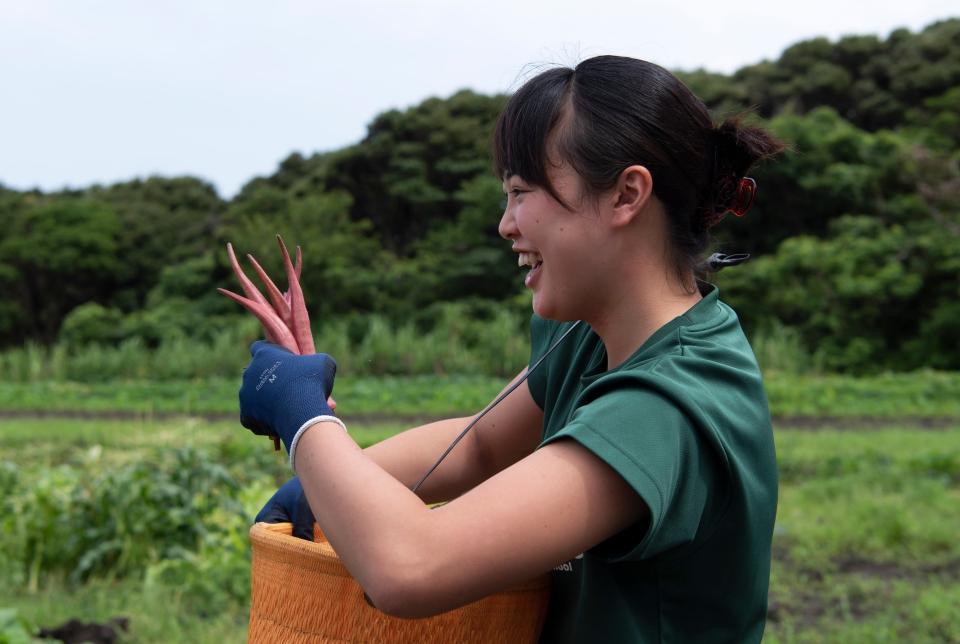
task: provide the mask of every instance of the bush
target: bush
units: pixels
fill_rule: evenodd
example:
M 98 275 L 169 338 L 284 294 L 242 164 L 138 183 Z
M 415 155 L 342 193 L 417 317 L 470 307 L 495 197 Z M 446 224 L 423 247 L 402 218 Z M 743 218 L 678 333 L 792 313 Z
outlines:
M 911 370 L 930 366 L 942 369 L 960 369 L 960 331 L 955 323 L 960 263 L 957 259 L 956 238 L 930 222 L 919 221 L 909 226 L 885 225 L 880 219 L 864 216 L 845 216 L 831 223 L 832 236 L 826 240 L 802 235 L 783 241 L 775 255 L 760 257 L 744 266 L 720 275 L 724 298 L 736 309 L 749 330 L 786 327 L 794 330 L 798 348 L 812 356 L 814 363 L 828 370 L 857 373 L 873 373 L 885 370 Z
M 121 339 L 122 334 L 121 327 L 123 316 L 122 312 L 116 309 L 104 307 L 96 302 L 90 302 L 76 307 L 66 316 L 58 336 L 60 342 L 70 347 L 79 347 L 90 344 L 111 344 Z
M 223 613 L 233 604 L 249 601 L 251 579 L 250 546 L 247 535 L 250 523 L 244 518 L 236 514 L 226 515 L 220 512 L 217 517 L 223 529 L 215 531 L 208 531 L 203 537 L 198 551 L 187 551 L 177 558 L 164 559 L 146 568 L 145 585 L 148 591 L 154 587 L 164 587 L 176 590 L 180 597 L 190 605 L 191 611 L 205 618 Z

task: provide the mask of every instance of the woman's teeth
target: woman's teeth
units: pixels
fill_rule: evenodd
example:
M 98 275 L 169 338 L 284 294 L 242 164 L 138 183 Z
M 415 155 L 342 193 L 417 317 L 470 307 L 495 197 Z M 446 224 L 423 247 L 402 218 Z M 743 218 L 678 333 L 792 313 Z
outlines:
M 518 255 L 518 267 L 529 266 L 533 269 L 542 262 L 542 258 L 538 253 L 528 252 L 520 252 Z

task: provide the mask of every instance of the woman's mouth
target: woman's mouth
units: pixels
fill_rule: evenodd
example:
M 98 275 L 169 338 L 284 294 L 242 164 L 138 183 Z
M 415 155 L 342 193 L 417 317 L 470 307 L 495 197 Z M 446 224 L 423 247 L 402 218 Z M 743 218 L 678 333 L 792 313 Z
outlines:
M 525 277 L 524 283 L 527 287 L 531 287 L 539 274 L 543 262 L 542 258 L 538 253 L 532 252 L 520 252 L 518 256 L 518 266 L 523 267 L 528 265 L 531 269 Z

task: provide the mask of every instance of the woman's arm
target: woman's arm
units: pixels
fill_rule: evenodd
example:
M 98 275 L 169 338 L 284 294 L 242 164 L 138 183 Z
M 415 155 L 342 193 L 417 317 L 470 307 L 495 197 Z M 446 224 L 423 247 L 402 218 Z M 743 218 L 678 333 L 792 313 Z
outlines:
M 527 386 L 523 383 L 480 421 L 449 455 L 418 491 L 419 497 L 428 502 L 445 501 L 456 497 L 533 451 L 541 439 L 543 414 L 530 395 Z M 443 420 L 408 430 L 367 448 L 363 451 L 374 462 L 408 488 L 412 487 L 475 416 Z M 525 369 L 510 384 L 524 377 Z
M 425 616 L 448 610 L 541 574 L 639 521 L 646 520 L 647 510 L 642 500 L 613 469 L 573 440 L 561 440 L 537 450 L 445 505 L 432 510 L 389 473 L 364 454 L 346 434 L 330 423 L 319 423 L 304 435 L 296 456 L 296 467 L 315 515 L 346 566 L 381 610 L 404 617 Z

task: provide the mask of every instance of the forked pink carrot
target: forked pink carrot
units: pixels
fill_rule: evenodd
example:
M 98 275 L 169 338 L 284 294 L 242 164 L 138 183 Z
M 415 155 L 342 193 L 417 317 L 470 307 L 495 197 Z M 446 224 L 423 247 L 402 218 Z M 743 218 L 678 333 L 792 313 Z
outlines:
M 230 261 L 232 268 L 240 283 L 244 292 L 249 299 L 264 305 L 269 305 L 266 299 L 247 276 L 240 266 L 231 243 L 227 243 L 227 249 L 228 257 Z M 272 342 L 277 343 L 277 339 L 269 330 L 265 328 L 267 339 Z
M 302 265 L 302 256 L 301 247 L 298 245 L 296 248 L 295 272 L 299 281 L 301 275 Z M 284 300 L 289 307 L 290 303 L 290 290 L 284 292 L 283 295 Z
M 281 237 L 278 234 L 277 239 L 283 256 L 284 264 L 288 280 L 288 290 L 290 297 L 290 306 L 292 327 L 290 327 L 302 354 L 308 354 L 316 353 L 310 326 L 309 315 L 305 303 L 303 294 L 295 268 L 292 262 L 288 251 Z
M 301 353 L 297 343 L 292 333 L 275 312 L 268 304 L 260 303 L 244 297 L 222 288 L 217 288 L 218 292 L 242 305 L 259 319 L 268 336 L 273 336 L 275 343 L 294 353 Z
M 240 266 L 231 243 L 227 243 L 227 249 L 228 257 L 235 274 L 240 282 L 246 296 L 251 299 L 267 305 L 267 301 L 257 288 L 247 276 Z
M 265 288 L 273 308 L 287 327 L 292 329 L 291 311 L 288 300 L 271 279 L 262 267 L 252 255 L 248 254 L 247 257 Z

